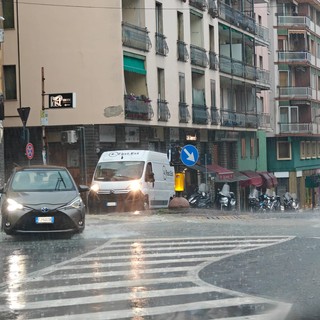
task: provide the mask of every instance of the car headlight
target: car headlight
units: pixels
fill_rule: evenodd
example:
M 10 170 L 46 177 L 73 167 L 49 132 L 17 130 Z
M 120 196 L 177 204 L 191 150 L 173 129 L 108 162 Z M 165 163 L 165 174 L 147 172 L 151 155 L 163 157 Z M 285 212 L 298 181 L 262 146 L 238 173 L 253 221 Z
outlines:
M 82 205 L 83 202 L 81 198 L 82 197 L 78 197 L 76 198 L 63 208 L 64 209 L 66 210 L 71 209 L 80 209 Z
M 132 191 L 136 192 L 141 190 L 141 184 L 139 180 L 134 180 L 136 181 L 132 181 L 129 186 L 129 189 Z
M 92 191 L 96 193 L 100 190 L 100 188 L 98 184 L 93 184 L 92 186 L 91 184 L 90 191 Z
M 12 199 L 8 198 L 7 201 L 7 210 L 11 212 L 18 210 L 19 210 L 23 209 L 23 205 Z

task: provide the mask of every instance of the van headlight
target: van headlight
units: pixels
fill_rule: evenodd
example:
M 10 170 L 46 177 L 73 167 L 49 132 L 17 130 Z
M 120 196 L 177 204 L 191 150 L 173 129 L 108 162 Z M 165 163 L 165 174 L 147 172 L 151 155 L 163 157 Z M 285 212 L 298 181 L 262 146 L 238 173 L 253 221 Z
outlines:
M 136 192 L 141 190 L 141 185 L 140 181 L 136 180 L 134 181 L 133 181 L 129 184 L 129 188 L 131 192 L 132 191 Z
M 90 191 L 92 191 L 96 193 L 100 190 L 100 188 L 98 184 L 93 184 L 92 186 L 91 184 Z

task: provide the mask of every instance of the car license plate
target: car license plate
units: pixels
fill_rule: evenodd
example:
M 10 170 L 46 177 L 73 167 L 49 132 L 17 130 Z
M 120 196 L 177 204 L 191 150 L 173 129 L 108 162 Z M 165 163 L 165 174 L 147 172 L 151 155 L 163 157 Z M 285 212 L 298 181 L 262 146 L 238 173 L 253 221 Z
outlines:
M 39 224 L 43 224 L 47 223 L 50 224 L 54 223 L 54 217 L 36 217 L 35 220 L 36 223 Z
M 117 202 L 106 202 L 106 206 L 109 207 L 118 205 L 115 203 Z

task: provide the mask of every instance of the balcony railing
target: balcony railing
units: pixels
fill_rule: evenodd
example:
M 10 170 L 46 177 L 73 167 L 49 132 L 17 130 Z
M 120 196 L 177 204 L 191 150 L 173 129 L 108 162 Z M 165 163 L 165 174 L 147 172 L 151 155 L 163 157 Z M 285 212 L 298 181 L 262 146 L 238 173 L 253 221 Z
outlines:
M 210 51 L 209 54 L 209 68 L 212 70 L 218 70 L 219 63 L 217 54 L 214 52 Z
M 123 45 L 129 47 L 144 51 L 149 51 L 151 47 L 151 42 L 149 37 L 147 28 L 143 28 L 123 22 L 122 25 L 122 41 Z
M 189 122 L 191 117 L 188 109 L 188 105 L 186 103 L 180 102 L 179 103 L 179 122 L 182 123 L 187 123 Z
M 191 64 L 203 67 L 207 67 L 209 62 L 207 54 L 205 49 L 192 45 L 190 45 L 191 63 Z
M 132 94 L 128 95 L 124 95 L 125 112 L 125 118 L 127 119 L 138 120 L 151 120 L 154 114 L 152 109 L 151 102 L 147 97 L 141 96 L 136 96 Z
M 311 63 L 311 53 L 307 52 L 292 52 L 287 51 L 283 52 L 278 52 L 278 61 L 281 62 L 296 62 L 307 63 Z
M 279 87 L 279 94 L 280 98 L 297 99 L 311 99 L 312 97 L 312 91 L 311 87 Z
M 157 103 L 158 107 L 158 120 L 161 121 L 168 121 L 170 118 L 170 112 L 168 106 L 168 102 L 166 100 L 162 100 L 158 99 Z
M 280 129 L 280 133 L 294 133 L 311 134 L 315 134 L 319 133 L 318 130 L 318 125 L 314 123 L 279 123 Z
M 257 113 L 258 119 L 258 126 L 261 128 L 269 128 L 270 126 L 270 114 L 263 113 L 259 113 L 258 115 Z
M 311 23 L 310 22 L 310 18 L 305 16 L 279 16 L 278 19 L 278 25 L 281 26 L 295 26 L 306 27 L 310 27 Z
M 200 10 L 205 11 L 207 7 L 207 1 L 205 0 L 189 0 L 189 4 L 194 7 Z
M 262 69 L 256 68 L 256 81 L 268 87 L 270 87 L 270 71 Z
M 197 105 L 193 104 L 192 107 L 192 115 L 193 123 L 196 124 L 208 124 L 209 116 L 207 109 L 208 108 L 204 105 Z
M 219 110 L 215 107 L 211 107 L 211 124 L 214 125 L 219 125 L 221 120 L 220 115 L 220 114 Z
M 218 3 L 217 5 L 218 1 L 216 0 L 208 0 L 208 12 L 211 16 L 212 18 L 216 18 L 218 15 Z
M 166 40 L 166 37 L 164 35 L 157 33 L 155 34 L 156 40 L 156 52 L 157 54 L 166 56 L 168 54 L 169 50 Z
M 217 5 L 217 15 L 221 18 L 234 25 L 239 27 L 244 30 L 256 35 L 257 39 L 257 43 L 260 45 L 269 45 L 270 41 L 268 28 L 267 28 L 256 23 L 253 17 L 251 17 L 251 12 L 242 12 L 233 8 L 220 0 Z M 209 2 L 209 7 L 210 9 L 211 2 Z M 214 8 L 213 2 L 211 7 Z M 212 8 L 212 12 L 216 12 Z
M 182 41 L 178 40 L 177 43 L 177 48 L 178 60 L 181 61 L 185 62 L 188 61 L 189 57 L 189 56 L 186 43 L 185 43 Z
M 225 110 L 221 109 L 220 111 L 221 115 L 221 125 L 231 127 L 257 128 L 258 126 L 258 118 L 256 114 L 248 113 L 239 113 L 235 111 Z

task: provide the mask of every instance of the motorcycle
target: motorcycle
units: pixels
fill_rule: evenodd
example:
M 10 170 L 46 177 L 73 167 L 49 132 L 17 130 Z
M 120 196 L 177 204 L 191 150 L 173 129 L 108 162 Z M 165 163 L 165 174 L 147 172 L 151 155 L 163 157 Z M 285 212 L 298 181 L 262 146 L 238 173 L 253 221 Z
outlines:
M 259 198 L 255 197 L 250 197 L 249 195 L 248 205 L 250 213 L 251 212 L 257 212 L 259 208 Z
M 283 197 L 283 206 L 285 211 L 295 211 L 299 210 L 299 204 L 298 199 L 297 199 L 295 194 L 292 194 L 288 192 L 286 192 Z
M 209 208 L 213 206 L 212 199 L 211 201 L 211 196 L 209 192 L 201 191 L 200 192 L 199 188 L 195 188 L 197 189 L 189 196 L 188 201 L 190 205 L 190 207 L 197 208 Z

